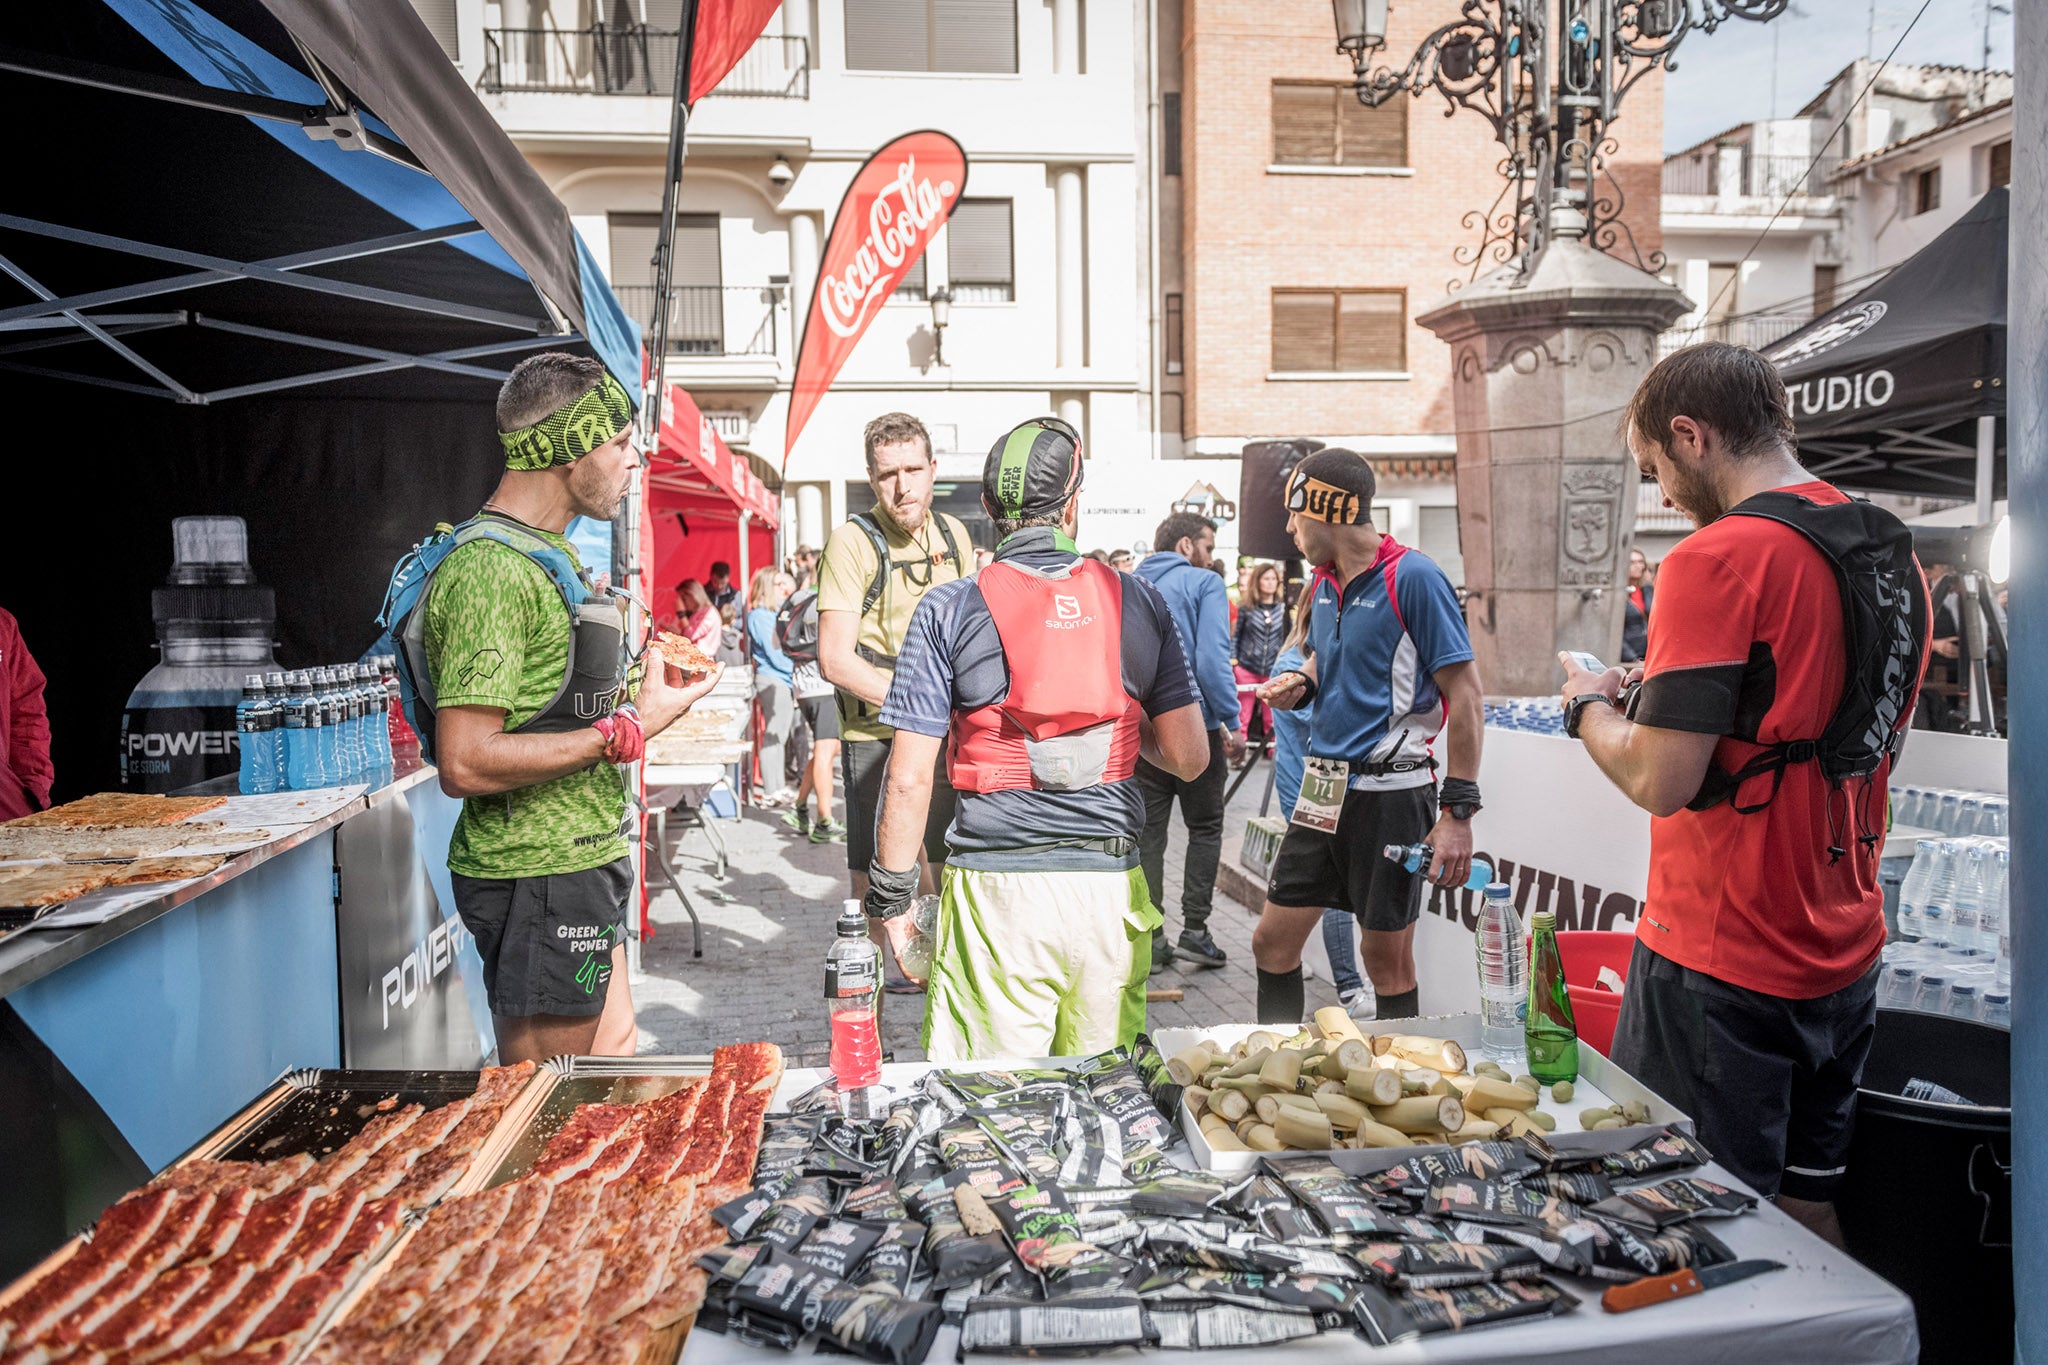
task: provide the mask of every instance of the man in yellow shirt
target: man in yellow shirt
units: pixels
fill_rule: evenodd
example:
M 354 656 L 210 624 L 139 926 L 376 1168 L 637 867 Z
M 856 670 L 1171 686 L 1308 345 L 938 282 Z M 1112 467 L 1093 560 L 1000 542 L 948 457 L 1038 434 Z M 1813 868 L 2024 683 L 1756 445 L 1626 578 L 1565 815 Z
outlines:
M 971 573 L 973 544 L 961 520 L 932 510 L 936 468 L 928 433 L 917 417 L 894 411 L 870 421 L 862 437 L 874 506 L 838 527 L 827 542 L 818 566 L 818 662 L 824 678 L 836 688 L 841 725 L 841 769 L 846 794 L 847 854 L 854 898 L 865 896 L 884 778 L 894 732 L 878 719 L 912 615 L 927 590 Z M 940 765 L 925 826 L 926 891 L 932 889 L 945 855 L 945 834 L 955 814 L 955 794 Z M 910 989 L 892 977 L 892 987 Z

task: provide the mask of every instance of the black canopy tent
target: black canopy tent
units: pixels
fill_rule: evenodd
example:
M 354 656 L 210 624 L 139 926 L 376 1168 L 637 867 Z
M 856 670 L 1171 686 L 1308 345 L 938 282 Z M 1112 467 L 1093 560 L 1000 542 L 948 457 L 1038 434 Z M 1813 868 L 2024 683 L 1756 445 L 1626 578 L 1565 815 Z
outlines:
M 2003 431 L 2009 191 L 2001 187 L 1987 192 L 1963 217 L 1884 278 L 1762 352 L 1778 368 L 1790 392 L 1803 464 L 1817 476 L 1853 489 L 1978 500 L 1983 509 L 2004 489 Z
M 13 414 L 15 572 L 1 597 L 48 675 L 59 797 L 115 784 L 121 703 L 153 661 L 149 592 L 169 567 L 171 517 L 231 513 L 247 519 L 255 574 L 278 591 L 280 661 L 291 667 L 356 657 L 375 637 L 374 617 L 391 564 L 436 523 L 473 512 L 503 466 L 490 414 L 497 383 L 518 357 L 548 347 L 595 353 L 637 393 L 639 338 L 569 226 L 565 210 L 475 99 L 406 0 L 73 0 L 11 12 L 0 51 L 0 126 L 9 129 L 9 184 L 0 217 L 0 400 Z

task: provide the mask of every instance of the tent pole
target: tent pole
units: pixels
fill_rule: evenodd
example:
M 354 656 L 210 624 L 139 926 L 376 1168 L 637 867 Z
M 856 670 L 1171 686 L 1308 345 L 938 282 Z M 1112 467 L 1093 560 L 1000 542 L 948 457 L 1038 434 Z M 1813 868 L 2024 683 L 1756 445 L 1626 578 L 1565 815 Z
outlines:
M 738 518 L 738 539 L 739 583 L 750 586 L 751 578 L 750 551 L 750 529 L 751 513 L 742 509 Z
M 670 316 L 669 297 L 672 285 L 673 237 L 685 150 L 689 92 L 699 0 L 682 0 L 671 130 L 668 142 L 661 215 L 654 260 L 656 310 L 652 351 L 653 391 L 648 403 L 648 451 L 657 450 L 666 385 L 665 364 Z
M 1976 524 L 1983 525 L 1992 521 L 1997 418 L 1991 414 L 1978 417 L 1976 424 L 1975 506 Z

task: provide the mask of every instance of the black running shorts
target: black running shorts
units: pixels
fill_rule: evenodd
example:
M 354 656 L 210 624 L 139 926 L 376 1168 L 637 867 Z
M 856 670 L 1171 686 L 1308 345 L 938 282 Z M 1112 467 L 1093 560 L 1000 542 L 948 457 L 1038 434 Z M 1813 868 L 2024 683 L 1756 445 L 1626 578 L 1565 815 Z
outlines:
M 455 905 L 481 956 L 488 1000 L 493 1014 L 510 1019 L 546 1015 L 589 1017 L 602 1012 L 612 971 L 612 949 L 624 941 L 633 880 L 631 859 L 623 858 L 599 867 L 573 873 L 514 879 L 484 879 L 452 875 Z
M 1291 823 L 1275 858 L 1266 897 L 1276 906 L 1349 910 L 1365 930 L 1398 931 L 1417 921 L 1427 880 L 1421 873 L 1411 873 L 1382 855 L 1386 844 L 1413 844 L 1424 840 L 1437 819 L 1435 788 L 1425 784 L 1393 790 L 1348 790 L 1334 835 Z
M 849 870 L 866 876 L 874 857 L 878 816 L 892 741 L 873 739 L 844 739 L 840 749 L 846 813 L 848 864 Z M 937 764 L 925 826 L 924 848 L 927 859 L 935 868 L 946 860 L 947 848 L 945 837 L 956 813 L 957 795 L 946 774 L 943 748 Z
M 1779 1195 L 1819 1202 L 1831 1201 L 1845 1174 L 1857 1091 L 1875 1030 L 1878 966 L 1844 989 L 1810 1000 L 1783 999 L 1731 984 L 1660 957 L 1638 940 L 1633 950 L 1613 1048 L 1613 1061 L 1694 1119 L 1701 1143 L 1737 1178 L 1768 1198 Z

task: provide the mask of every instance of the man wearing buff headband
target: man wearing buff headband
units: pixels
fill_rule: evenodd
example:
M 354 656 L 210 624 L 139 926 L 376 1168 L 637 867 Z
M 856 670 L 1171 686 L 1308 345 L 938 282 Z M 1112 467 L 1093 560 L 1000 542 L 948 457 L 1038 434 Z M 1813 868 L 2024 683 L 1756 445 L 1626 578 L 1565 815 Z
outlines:
M 1382 855 L 1387 846 L 1427 842 L 1434 852 L 1427 880 L 1456 887 L 1469 876 L 1483 724 L 1483 692 L 1456 592 L 1437 564 L 1376 531 L 1369 518 L 1376 483 L 1369 463 L 1353 451 L 1332 448 L 1305 457 L 1288 481 L 1288 530 L 1315 570 L 1302 592 L 1313 659 L 1259 687 L 1259 698 L 1284 711 L 1314 700 L 1302 789 L 1274 865 L 1254 940 L 1260 1022 L 1294 1025 L 1304 1012 L 1300 950 L 1328 907 L 1351 911 L 1362 925 L 1362 957 L 1377 994 L 1379 1019 L 1414 1017 L 1420 1009 L 1411 941 L 1425 880 Z M 1438 734 L 1446 735 L 1441 816 L 1435 786 Z
M 523 360 L 502 386 L 495 410 L 507 468 L 467 537 L 436 568 L 425 601 L 425 653 L 434 691 L 434 754 L 443 790 L 465 800 L 447 854 L 458 912 L 478 945 L 503 1063 L 568 1054 L 632 1055 L 637 1037 L 622 945 L 633 877 L 624 836 L 628 794 L 619 768 L 717 682 L 718 670 L 687 683 L 658 662 L 646 668 L 632 705 L 625 704 L 625 652 L 618 602 L 591 596 L 572 607 L 540 557 L 561 554 L 581 573 L 565 531 L 576 515 L 607 521 L 618 511 L 636 464 L 629 394 L 596 360 L 550 352 Z
M 879 716 L 894 732 L 865 904 L 898 949 L 909 938 L 904 915 L 917 891 L 919 851 L 941 748 L 960 804 L 950 831 L 925 1015 L 924 1046 L 935 1062 L 1013 1056 L 1089 1055 L 1132 1040 L 1143 1025 L 1152 933 L 1162 922 L 1148 895 L 1137 852 L 1146 804 L 1134 774 L 1138 756 L 1186 780 L 1205 770 L 1210 756 L 1200 703 L 1170 610 L 1155 586 L 1080 555 L 1073 542 L 1084 463 L 1078 433 L 1053 417 L 1023 423 L 996 444 L 985 463 L 981 500 L 1003 538 L 992 562 L 965 579 L 932 586 L 916 607 Z

